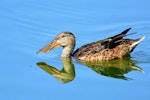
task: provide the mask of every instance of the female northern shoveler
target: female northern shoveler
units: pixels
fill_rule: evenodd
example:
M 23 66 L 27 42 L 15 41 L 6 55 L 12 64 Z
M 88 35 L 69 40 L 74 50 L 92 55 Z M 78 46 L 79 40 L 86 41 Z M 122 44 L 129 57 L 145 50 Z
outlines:
M 83 46 L 79 48 L 73 53 L 73 51 L 75 44 L 75 36 L 70 32 L 63 32 L 58 35 L 51 43 L 47 45 L 43 48 L 38 51 L 37 53 L 43 53 L 48 51 L 56 47 L 61 46 L 63 47 L 63 49 L 61 57 L 68 57 L 73 56 L 79 61 L 96 61 L 109 60 L 117 58 L 122 58 L 126 55 L 133 51 L 133 50 L 145 37 L 140 38 L 135 40 L 129 39 L 124 39 L 123 37 L 127 36 L 126 33 L 132 28 L 128 28 L 119 34 L 112 37 L 107 38 L 103 40 L 98 40 L 100 41 L 90 43 Z

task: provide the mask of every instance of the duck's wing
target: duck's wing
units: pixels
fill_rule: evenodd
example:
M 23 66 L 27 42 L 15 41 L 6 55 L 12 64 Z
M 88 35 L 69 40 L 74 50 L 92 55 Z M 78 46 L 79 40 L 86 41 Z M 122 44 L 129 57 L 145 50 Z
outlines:
M 105 48 L 109 48 L 110 49 L 115 47 L 121 44 L 124 39 L 122 39 L 126 36 L 127 32 L 132 28 L 129 28 L 125 30 L 119 34 L 116 35 L 108 38 L 106 38 L 104 42 L 101 43 L 104 45 L 106 45 Z
M 123 39 L 124 36 L 126 36 L 126 33 L 130 30 L 132 29 L 130 28 L 129 28 L 125 30 L 121 32 L 121 33 L 114 36 L 107 38 L 110 39 L 114 39 L 112 40 L 120 39 L 118 40 Z
M 123 41 L 123 37 L 127 35 L 125 34 L 132 28 L 129 28 L 125 30 L 119 34 L 116 35 L 105 39 L 104 40 L 100 40 L 96 42 L 94 42 L 84 45 L 76 50 L 76 51 L 71 55 L 76 57 L 81 56 L 91 54 L 97 53 L 101 51 L 102 50 L 106 49 L 106 48 L 110 49 L 115 47 L 119 45 Z

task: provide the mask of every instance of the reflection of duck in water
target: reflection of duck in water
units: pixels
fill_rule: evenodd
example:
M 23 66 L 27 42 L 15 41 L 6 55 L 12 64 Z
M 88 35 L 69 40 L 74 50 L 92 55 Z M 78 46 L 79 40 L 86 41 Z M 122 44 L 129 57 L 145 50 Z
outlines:
M 75 78 L 75 74 L 74 65 L 72 64 L 72 60 L 69 58 L 62 58 L 63 69 L 61 70 L 59 70 L 54 67 L 50 66 L 43 62 L 38 62 L 37 65 L 41 68 L 47 72 L 51 75 L 52 75 L 58 80 L 63 83 L 66 83 L 71 81 Z
M 119 60 L 121 59 L 116 59 L 109 61 L 90 62 L 88 62 L 84 63 L 86 62 L 82 63 L 87 66 L 97 73 L 102 75 L 114 78 L 117 78 L 126 80 L 131 79 L 124 76 L 124 74 L 126 74 L 131 71 L 136 70 L 142 72 L 144 71 L 140 68 L 136 66 L 135 65 L 135 61 L 131 60 L 130 57 L 124 57 L 126 58 Z M 63 66 L 62 70 L 59 70 L 54 67 L 51 66 L 46 64 L 47 63 L 42 62 L 38 62 L 37 65 L 42 69 L 47 72 L 51 75 L 55 77 L 58 80 L 63 83 L 67 83 L 74 80 L 75 76 L 75 72 L 73 63 L 72 62 L 71 58 L 62 58 L 62 62 Z
M 83 46 L 78 49 L 73 53 L 72 54 L 75 44 L 75 38 L 73 34 L 69 32 L 63 32 L 58 35 L 51 43 L 47 45 L 36 53 L 41 53 L 46 52 L 56 47 L 61 46 L 63 47 L 62 55 L 60 56 L 65 57 L 70 57 L 71 55 L 75 57 L 78 61 L 96 61 L 109 60 L 117 58 L 121 58 L 126 55 L 133 51 L 133 50 L 138 44 L 140 42 L 144 39 L 144 37 L 134 40 L 130 39 L 126 39 L 122 38 L 127 35 L 125 34 L 132 28 L 129 28 L 119 34 L 112 37 L 107 38 L 103 40 L 100 40 L 96 42 L 93 42 L 89 44 Z
M 97 73 L 105 76 L 116 78 L 127 80 L 130 78 L 125 77 L 124 74 L 126 74 L 131 71 L 134 70 L 140 71 L 141 72 L 145 72 L 139 67 L 135 66 L 135 61 L 131 60 L 129 56 L 124 57 L 126 58 L 119 60 L 121 59 L 115 59 L 110 61 L 106 61 L 92 62 L 86 62 L 82 63 L 84 64 L 93 70 Z

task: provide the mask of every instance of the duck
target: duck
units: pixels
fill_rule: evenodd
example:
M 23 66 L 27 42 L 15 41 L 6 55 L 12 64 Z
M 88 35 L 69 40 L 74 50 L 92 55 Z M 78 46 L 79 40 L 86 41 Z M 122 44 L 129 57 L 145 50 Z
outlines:
M 73 57 L 78 61 L 84 62 L 95 61 L 103 61 L 115 59 L 121 59 L 125 56 L 130 54 L 139 43 L 143 40 L 144 40 L 145 36 L 142 37 L 137 39 L 129 39 L 123 38 L 128 35 L 127 34 L 130 29 L 131 31 L 131 28 L 129 28 L 116 35 L 106 38 L 102 40 L 98 40 L 98 41 L 86 44 L 82 46 L 74 51 L 74 46 L 75 48 L 76 41 L 75 37 L 72 32 L 62 32 L 56 36 L 56 37 L 53 41 L 42 48 L 38 51 L 37 52 L 38 54 L 48 52 L 48 51 L 60 46 L 63 47 L 62 53 L 61 56 L 62 57 L 68 58 L 72 56 Z M 128 34 L 129 35 L 133 34 L 131 33 L 132 34 Z

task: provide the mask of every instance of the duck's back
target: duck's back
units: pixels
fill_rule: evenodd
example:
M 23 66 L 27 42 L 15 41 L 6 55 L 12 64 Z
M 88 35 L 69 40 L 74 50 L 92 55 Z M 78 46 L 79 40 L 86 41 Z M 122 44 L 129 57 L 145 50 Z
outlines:
M 130 29 L 127 29 L 119 34 L 112 37 L 106 38 L 106 39 L 95 42 L 90 43 L 83 46 L 77 49 L 73 54 L 74 57 L 79 61 L 94 61 L 109 60 L 117 58 L 121 58 L 126 55 L 130 53 L 136 45 L 135 46 L 131 48 L 132 43 L 137 42 L 137 44 L 140 42 L 139 39 L 135 40 L 128 39 L 124 39 L 122 38 L 127 35 L 125 34 L 132 28 L 128 28 Z
M 126 45 L 119 45 L 113 48 L 111 48 L 111 49 L 106 46 L 101 44 L 102 41 L 97 41 L 99 42 L 94 42 L 83 46 L 79 48 L 74 52 L 73 56 L 79 61 L 97 61 L 106 60 L 110 60 L 116 58 L 120 58 L 128 52 L 129 52 L 128 46 Z

